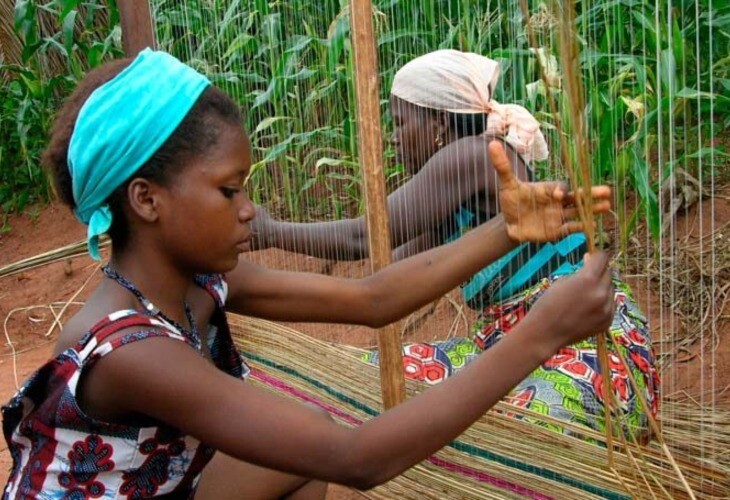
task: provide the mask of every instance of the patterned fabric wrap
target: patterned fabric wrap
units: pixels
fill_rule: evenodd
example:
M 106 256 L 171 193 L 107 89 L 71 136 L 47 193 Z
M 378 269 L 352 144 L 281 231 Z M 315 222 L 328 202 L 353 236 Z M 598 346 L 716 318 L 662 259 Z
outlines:
M 562 349 L 519 384 L 505 397 L 506 401 L 534 412 L 604 432 L 606 427 L 603 412 L 603 385 L 599 367 L 595 340 L 591 339 Z M 659 399 L 659 378 L 646 320 L 633 300 L 629 286 L 614 277 L 616 311 L 610 329 L 613 341 L 609 346 L 609 362 L 611 369 L 611 383 L 624 433 L 643 440 L 648 437 L 648 420 L 640 402 L 628 379 L 628 374 L 616 353 L 616 348 L 622 353 L 653 415 L 657 414 Z M 403 365 L 406 377 L 434 385 L 456 373 L 481 352 L 493 346 L 517 325 L 543 293 L 557 280 L 564 276 L 551 276 L 524 292 L 504 302 L 486 307 L 472 327 L 472 335 L 468 338 L 455 338 L 440 342 L 404 345 Z M 525 417 L 530 421 L 562 433 L 567 432 L 563 426 L 546 423 L 540 419 Z M 375 351 L 362 356 L 364 360 L 377 364 L 378 356 Z
M 131 499 L 157 497 L 165 495 L 176 498 L 192 498 L 201 470 L 214 455 L 214 450 L 176 429 L 166 425 L 139 427 L 109 423 L 97 420 L 82 411 L 77 400 L 77 388 L 82 372 L 100 358 L 126 345 L 155 337 L 166 337 L 183 342 L 194 348 L 190 340 L 166 321 L 133 310 L 122 310 L 108 316 L 98 323 L 74 346 L 49 361 L 30 377 L 7 405 L 2 408 L 4 434 L 13 462 L 8 483 L 3 492 L 3 499 Z M 212 295 L 217 305 L 208 334 L 208 343 L 214 362 L 218 368 L 235 377 L 244 377 L 248 371 L 231 339 L 223 307 L 227 292 L 225 282 L 218 276 L 201 276 L 195 281 Z M 139 331 L 109 340 L 109 336 L 129 327 Z

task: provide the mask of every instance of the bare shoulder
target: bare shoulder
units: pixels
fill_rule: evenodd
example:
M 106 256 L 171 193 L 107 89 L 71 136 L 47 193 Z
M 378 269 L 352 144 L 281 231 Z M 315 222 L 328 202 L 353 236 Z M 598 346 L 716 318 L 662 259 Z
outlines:
M 492 141 L 496 141 L 502 144 L 509 156 L 519 157 L 519 154 L 512 145 L 507 142 L 504 137 L 491 134 L 483 134 L 471 136 L 463 137 L 452 142 L 442 149 L 445 151 L 457 151 L 462 155 L 475 155 L 488 161 L 488 149 L 489 145 Z
M 126 309 L 132 309 L 136 307 L 135 299 L 131 296 L 128 298 L 123 296 L 117 297 L 110 297 L 99 288 L 96 289 L 88 299 L 82 308 L 64 324 L 55 346 L 54 353 L 56 355 L 74 346 L 97 324 L 105 318 L 114 313 Z
M 448 173 L 448 175 L 458 172 L 461 179 L 477 178 L 477 180 L 482 180 L 484 173 L 492 169 L 488 151 L 490 142 L 497 141 L 504 146 L 508 157 L 519 178 L 525 178 L 526 165 L 518 152 L 501 137 L 490 135 L 474 135 L 460 138 L 449 143 L 430 158 L 423 171 L 429 171 L 433 175 L 440 176 L 440 172 Z
M 140 310 L 140 305 L 138 299 L 126 291 L 113 285 L 107 289 L 102 285 L 95 290 L 81 309 L 64 324 L 56 344 L 54 354 L 58 354 L 63 351 L 74 346 L 97 324 L 110 315 L 125 310 Z M 187 298 L 197 323 L 201 331 L 205 331 L 209 320 L 217 304 L 209 292 L 197 285 L 191 283 Z
M 467 173 L 469 169 L 474 169 L 474 167 L 487 167 L 491 165 L 488 152 L 489 143 L 496 140 L 503 145 L 511 162 L 515 168 L 524 166 L 524 162 L 519 154 L 510 144 L 505 141 L 503 137 L 482 134 L 484 135 L 479 135 L 463 137 L 453 141 L 445 146 L 433 156 L 429 163 L 440 164 L 447 167 L 452 170 L 459 167 Z
M 490 139 L 482 135 L 464 137 L 454 140 L 441 149 L 436 155 L 443 156 L 461 161 L 482 161 L 487 159 L 488 146 Z
M 463 182 L 475 177 L 480 178 L 485 167 L 489 166 L 488 153 L 488 143 L 483 136 L 470 136 L 457 139 L 447 144 L 430 157 L 419 172 L 413 177 L 412 181 L 422 178 L 424 182 L 437 182 L 441 185 L 450 182 L 454 182 L 458 178 Z
M 496 141 L 502 144 L 513 167 L 523 169 L 527 166 L 524 160 L 518 151 L 503 137 L 490 134 L 486 134 L 478 137 L 478 139 L 481 139 L 486 148 L 491 141 Z

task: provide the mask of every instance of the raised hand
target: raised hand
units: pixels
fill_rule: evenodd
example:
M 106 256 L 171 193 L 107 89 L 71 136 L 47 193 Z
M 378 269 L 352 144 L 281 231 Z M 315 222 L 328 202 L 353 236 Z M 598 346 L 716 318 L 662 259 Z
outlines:
M 518 242 L 539 242 L 556 241 L 572 233 L 584 231 L 584 225 L 578 219 L 578 209 L 574 206 L 575 194 L 566 192 L 565 183 L 555 182 L 541 182 L 529 183 L 519 181 L 514 175 L 503 145 L 496 140 L 489 143 L 490 162 L 499 175 L 499 198 L 501 210 L 504 216 L 510 238 Z M 609 212 L 611 191 L 607 185 L 593 187 L 591 191 L 593 202 L 593 214 Z

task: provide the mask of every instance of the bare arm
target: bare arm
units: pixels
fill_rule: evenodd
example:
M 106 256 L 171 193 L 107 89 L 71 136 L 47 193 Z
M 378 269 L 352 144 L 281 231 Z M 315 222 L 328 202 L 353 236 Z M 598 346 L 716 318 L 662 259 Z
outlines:
M 342 427 L 311 409 L 271 394 L 219 372 L 184 344 L 168 339 L 151 339 L 128 346 L 103 358 L 95 365 L 93 377 L 115 394 L 126 410 L 144 414 L 165 422 L 228 454 L 252 463 L 299 475 L 367 489 L 390 479 L 433 453 L 453 439 L 494 404 L 512 387 L 561 346 L 608 327 L 613 313 L 612 288 L 605 255 L 592 258 L 577 275 L 557 283 L 538 302 L 530 313 L 505 339 L 483 354 L 458 375 L 355 429 Z
M 268 270 L 241 259 L 237 268 L 227 276 L 229 287 L 228 309 L 232 312 L 276 320 L 325 322 L 362 324 L 377 327 L 393 322 L 451 290 L 477 271 L 506 253 L 517 244 L 508 237 L 503 218 L 498 216 L 454 242 L 414 256 L 391 265 L 371 276 L 360 279 L 349 279 L 313 274 Z
M 450 144 L 434 155 L 412 179 L 388 196 L 387 203 L 391 242 L 394 249 L 429 231 L 433 231 L 452 213 L 478 193 L 495 200 L 497 176 L 487 153 L 488 139 L 479 135 L 460 139 Z M 369 256 L 367 224 L 364 217 L 317 223 L 295 223 L 273 220 L 265 211 L 259 210 L 260 216 L 252 222 L 256 236 L 254 242 L 256 248 L 276 247 L 317 257 L 338 260 L 358 260 Z M 510 164 L 518 179 L 527 180 L 526 166 L 511 148 L 507 147 Z
M 443 243 L 444 238 L 440 229 L 428 231 L 410 240 L 396 248 L 392 253 L 392 260 L 397 262 L 406 258 L 426 251 L 436 247 Z
M 451 243 L 398 262 L 367 278 L 352 280 L 307 274 L 268 271 L 242 260 L 228 276 L 230 291 L 228 304 L 231 311 L 272 319 L 366 324 L 377 327 L 390 323 L 447 292 L 476 272 L 506 253 L 518 243 L 526 241 L 553 241 L 584 228 L 580 222 L 571 220 L 576 214 L 572 198 L 559 183 L 523 183 L 515 178 L 503 147 L 494 141 L 488 149 L 500 179 L 500 197 L 503 213 Z M 606 212 L 610 207 L 610 189 L 605 186 L 593 187 L 595 213 Z

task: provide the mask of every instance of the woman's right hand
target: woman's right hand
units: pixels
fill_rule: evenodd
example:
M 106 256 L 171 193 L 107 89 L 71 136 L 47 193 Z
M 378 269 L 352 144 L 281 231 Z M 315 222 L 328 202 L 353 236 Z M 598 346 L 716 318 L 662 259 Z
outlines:
M 515 176 L 503 146 L 499 141 L 490 141 L 488 150 L 491 164 L 499 176 L 499 197 L 500 209 L 504 217 L 509 237 L 516 242 L 544 242 L 557 241 L 572 233 L 583 232 L 585 228 L 582 221 L 576 220 L 579 212 L 575 204 L 576 193 L 566 193 L 566 186 L 559 182 L 522 182 Z M 594 214 L 607 213 L 610 209 L 611 189 L 605 185 L 591 187 L 592 209 Z
M 572 344 L 594 335 L 601 334 L 610 326 L 615 311 L 614 288 L 612 281 L 608 255 L 603 251 L 584 256 L 584 267 L 573 275 L 556 281 L 534 305 L 525 319 L 531 318 L 539 327 L 540 342 L 544 343 L 549 356 L 564 346 Z

